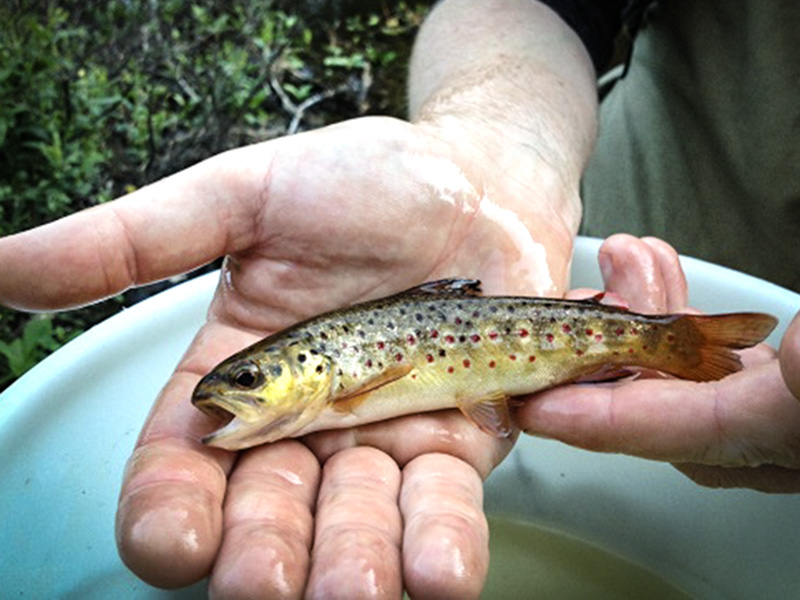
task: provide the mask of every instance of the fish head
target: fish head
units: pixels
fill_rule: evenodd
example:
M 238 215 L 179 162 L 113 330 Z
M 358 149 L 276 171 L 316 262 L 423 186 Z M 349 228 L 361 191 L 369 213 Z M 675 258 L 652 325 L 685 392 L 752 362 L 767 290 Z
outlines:
M 244 351 L 222 362 L 200 380 L 193 393 L 192 402 L 202 412 L 228 422 L 224 426 L 203 438 L 203 442 L 212 446 L 233 450 L 241 449 L 292 436 L 299 431 L 323 409 L 333 387 L 333 362 L 327 355 L 295 345 L 259 352 Z

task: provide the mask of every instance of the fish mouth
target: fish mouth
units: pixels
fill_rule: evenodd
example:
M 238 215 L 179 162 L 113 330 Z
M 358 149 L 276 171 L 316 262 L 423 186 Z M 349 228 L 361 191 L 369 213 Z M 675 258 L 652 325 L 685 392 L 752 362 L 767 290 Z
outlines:
M 256 412 L 248 409 L 253 408 L 253 400 L 246 396 L 238 396 L 231 398 L 210 392 L 195 393 L 191 402 L 204 413 L 220 421 L 220 427 L 202 438 L 202 442 L 207 445 L 232 451 L 245 449 L 259 444 L 275 441 L 289 435 L 296 429 L 298 413 L 292 412 L 276 415 L 265 414 L 263 410 Z
M 198 392 L 193 395 L 192 402 L 197 409 L 218 421 L 220 425 L 216 430 L 206 435 L 201 439 L 204 444 L 231 449 L 238 449 L 225 442 L 229 441 L 233 442 L 237 433 L 239 433 L 251 423 L 255 415 L 245 413 L 251 412 L 243 409 L 252 406 L 253 401 L 246 397 L 229 398 L 212 392 Z

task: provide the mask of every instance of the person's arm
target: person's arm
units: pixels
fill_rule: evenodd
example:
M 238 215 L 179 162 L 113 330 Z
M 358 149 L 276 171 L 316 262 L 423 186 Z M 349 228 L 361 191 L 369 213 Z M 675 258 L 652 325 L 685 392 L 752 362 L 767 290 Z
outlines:
M 541 3 L 528 0 L 451 0 L 440 3 L 428 18 L 419 34 L 412 57 L 409 82 L 410 117 L 417 124 L 433 128 L 437 135 L 453 146 L 455 159 L 475 185 L 482 187 L 487 199 L 512 212 L 548 253 L 549 268 L 555 284 L 549 292 L 563 290 L 571 240 L 578 228 L 581 212 L 578 185 L 595 140 L 597 125 L 596 73 L 582 41 L 558 14 Z M 499 221 L 509 228 L 514 228 L 511 217 Z

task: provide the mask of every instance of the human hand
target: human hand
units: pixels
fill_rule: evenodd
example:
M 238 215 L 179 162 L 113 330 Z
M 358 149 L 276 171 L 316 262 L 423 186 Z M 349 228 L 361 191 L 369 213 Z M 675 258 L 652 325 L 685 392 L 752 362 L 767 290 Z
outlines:
M 778 353 L 765 344 L 741 352 L 745 369 L 720 381 L 700 383 L 665 378 L 642 378 L 611 383 L 562 387 L 534 396 L 517 413 L 520 427 L 530 434 L 548 437 L 590 450 L 621 453 L 670 462 L 697 483 L 712 487 L 746 487 L 768 492 L 800 492 L 800 315 L 789 325 Z M 680 312 L 687 310 L 687 287 L 674 249 L 653 238 L 640 240 L 627 236 L 613 236 L 601 247 L 601 263 L 606 289 L 624 298 L 633 310 L 649 313 Z
M 404 586 L 413 595 L 470 597 L 479 594 L 488 566 L 487 525 L 481 509 L 482 480 L 510 449 L 514 439 L 495 439 L 480 432 L 455 412 L 417 416 L 255 448 L 238 455 L 209 448 L 198 441 L 217 425 L 189 404 L 194 383 L 221 359 L 270 332 L 327 309 L 400 290 L 420 282 L 454 274 L 481 278 L 488 293 L 555 294 L 563 286 L 571 243 L 570 226 L 556 219 L 544 220 L 532 198 L 549 190 L 546 184 L 526 196 L 526 205 L 516 204 L 502 182 L 474 166 L 481 161 L 453 162 L 451 149 L 430 125 L 414 125 L 388 119 L 366 119 L 226 153 L 125 197 L 30 232 L 0 240 L 0 301 L 30 310 L 60 308 L 91 302 L 129 287 L 182 272 L 221 255 L 228 256 L 207 319 L 161 393 L 141 433 L 125 473 L 117 517 L 117 542 L 125 563 L 145 581 L 164 587 L 184 586 L 210 574 L 210 591 L 221 596 L 323 596 L 400 595 Z

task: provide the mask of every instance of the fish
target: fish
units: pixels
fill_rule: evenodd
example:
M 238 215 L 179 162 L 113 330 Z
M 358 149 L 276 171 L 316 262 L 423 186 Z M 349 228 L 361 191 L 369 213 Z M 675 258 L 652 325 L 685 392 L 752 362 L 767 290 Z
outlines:
M 743 368 L 736 351 L 762 342 L 778 324 L 775 316 L 759 313 L 646 315 L 601 303 L 600 296 L 586 300 L 482 295 L 479 279 L 445 279 L 425 283 L 392 296 L 353 305 L 317 316 L 269 336 L 224 360 L 200 380 L 192 394 L 192 405 L 225 424 L 202 439 L 204 443 L 231 451 L 318 431 L 350 427 L 416 413 L 456 408 L 483 431 L 500 438 L 510 435 L 514 428 L 510 404 L 515 398 L 587 378 L 607 376 L 631 368 L 654 370 L 671 376 L 700 382 L 720 379 Z

